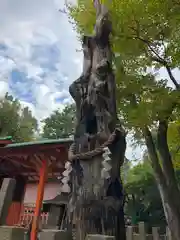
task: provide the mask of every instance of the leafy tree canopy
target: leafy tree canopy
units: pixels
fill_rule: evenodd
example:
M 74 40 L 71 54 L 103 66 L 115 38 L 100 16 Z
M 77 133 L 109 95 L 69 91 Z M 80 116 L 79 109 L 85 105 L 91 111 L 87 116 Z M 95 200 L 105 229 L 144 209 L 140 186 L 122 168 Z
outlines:
M 0 136 L 3 137 L 8 136 L 12 136 L 12 139 L 16 142 L 20 142 L 29 141 L 33 139 L 34 138 L 34 134 L 38 127 L 37 122 L 37 120 L 33 117 L 31 111 L 27 108 L 29 107 L 22 107 L 19 101 L 7 93 L 6 93 L 5 97 L 1 99 L 0 100 Z
M 43 130 L 43 134 L 42 134 L 44 138 L 56 139 L 59 138 L 64 138 L 72 136 L 74 132 L 75 122 L 75 105 L 73 104 L 71 105 L 66 105 L 62 112 L 58 110 L 54 111 L 52 115 L 51 115 L 43 121 L 44 125 Z
M 179 29 L 180 25 L 179 16 L 180 6 L 176 0 L 169 1 L 155 0 L 144 1 L 128 0 L 114 0 L 112 1 L 104 0 L 110 10 L 113 28 L 113 34 L 111 42 L 115 54 L 114 59 L 117 84 L 118 89 L 117 94 L 119 107 L 122 119 L 128 129 L 135 131 L 137 137 L 141 137 L 141 129 L 146 125 L 150 127 L 155 127 L 158 120 L 165 118 L 170 115 L 173 120 L 179 117 L 177 111 L 172 114 L 174 107 L 179 104 L 179 92 L 173 88 L 169 87 L 167 79 L 159 79 L 158 82 L 156 77 L 159 70 L 163 67 L 167 72 L 172 82 L 178 90 L 180 86 L 173 74 L 172 70 L 180 65 L 180 54 Z M 89 0 L 78 0 L 78 5 L 75 7 L 70 7 L 71 16 L 75 21 L 79 34 L 92 34 L 95 20 L 95 11 L 93 5 L 93 1 Z

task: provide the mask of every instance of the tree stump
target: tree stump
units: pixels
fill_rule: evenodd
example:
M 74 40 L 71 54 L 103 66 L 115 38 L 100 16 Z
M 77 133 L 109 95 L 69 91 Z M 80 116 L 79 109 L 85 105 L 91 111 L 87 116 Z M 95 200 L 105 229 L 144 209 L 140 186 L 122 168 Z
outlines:
M 76 227 L 77 240 L 84 240 L 87 234 L 93 234 L 114 235 L 116 240 L 126 240 L 123 206 L 123 189 L 120 177 L 120 168 L 123 163 L 126 146 L 125 133 L 117 117 L 116 102 L 116 95 L 115 97 L 116 88 L 115 79 L 112 67 L 112 53 L 109 38 L 111 31 L 111 23 L 107 9 L 100 3 L 98 7 L 96 4 L 97 14 L 95 28 L 95 34 L 92 36 L 84 36 L 83 41 L 84 63 L 83 72 L 79 79 L 73 82 L 69 90 L 71 95 L 75 101 L 77 112 L 77 124 L 75 133 L 73 146 L 70 148 L 69 159 L 72 163 L 71 184 L 71 199 L 69 204 L 70 220 L 74 219 Z M 112 167 L 108 169 L 103 169 L 103 164 L 104 160 L 102 155 L 105 146 L 110 149 L 110 160 L 109 165 Z

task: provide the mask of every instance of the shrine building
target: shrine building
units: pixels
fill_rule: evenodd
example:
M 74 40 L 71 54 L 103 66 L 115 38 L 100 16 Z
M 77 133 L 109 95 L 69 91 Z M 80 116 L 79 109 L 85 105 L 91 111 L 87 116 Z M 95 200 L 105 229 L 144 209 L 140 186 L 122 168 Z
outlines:
M 14 192 L 12 204 L 11 204 L 6 222 L 6 224 L 10 226 L 15 225 L 25 225 L 29 223 L 34 216 L 42 218 L 41 222 L 46 223 L 48 219 L 49 210 L 42 210 L 56 201 L 61 192 L 60 178 L 64 169 L 64 165 L 68 158 L 68 150 L 71 143 L 72 143 L 72 139 L 44 140 L 40 141 L 19 143 L 14 143 L 11 137 L 7 137 L 5 138 L 0 138 L 0 183 L 1 185 L 4 178 L 12 178 L 16 179 L 16 184 Z

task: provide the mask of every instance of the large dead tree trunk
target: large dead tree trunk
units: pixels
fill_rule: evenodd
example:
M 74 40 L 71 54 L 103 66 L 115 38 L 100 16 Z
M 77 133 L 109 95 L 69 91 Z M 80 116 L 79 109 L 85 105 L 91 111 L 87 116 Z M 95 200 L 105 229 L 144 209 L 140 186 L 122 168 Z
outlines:
M 108 13 L 104 6 L 100 5 L 96 5 L 97 11 L 97 16 L 94 36 L 84 36 L 83 41 L 84 62 L 83 73 L 70 87 L 70 93 L 76 102 L 77 114 L 77 125 L 75 134 L 73 147 L 70 151 L 70 158 L 73 167 L 72 176 L 72 194 L 69 207 L 72 219 L 74 219 L 76 224 L 77 238 L 84 240 L 87 233 L 115 235 L 117 239 L 126 240 L 123 207 L 123 190 L 120 175 L 120 168 L 123 163 L 126 146 L 125 133 L 120 124 L 117 117 L 115 92 L 116 88 L 115 79 L 112 68 L 112 53 L 109 40 L 109 36 L 111 32 L 111 24 Z M 112 168 L 109 172 L 109 178 L 103 178 L 102 173 L 102 164 L 103 160 L 102 156 L 103 146 L 108 146 L 111 153 L 111 164 Z
M 151 133 L 148 128 L 145 128 L 144 135 L 146 141 L 146 145 L 148 149 L 148 151 L 152 164 L 153 170 L 154 168 L 155 177 L 162 201 L 163 206 L 166 218 L 173 240 L 180 240 L 180 205 L 179 201 L 180 197 L 179 196 L 180 194 L 175 177 L 172 161 L 168 147 L 167 142 L 167 123 L 164 121 L 159 123 L 157 140 L 158 144 L 158 150 L 160 154 L 162 162 L 162 166 L 160 165 L 158 156 L 155 144 L 154 145 L 153 139 Z

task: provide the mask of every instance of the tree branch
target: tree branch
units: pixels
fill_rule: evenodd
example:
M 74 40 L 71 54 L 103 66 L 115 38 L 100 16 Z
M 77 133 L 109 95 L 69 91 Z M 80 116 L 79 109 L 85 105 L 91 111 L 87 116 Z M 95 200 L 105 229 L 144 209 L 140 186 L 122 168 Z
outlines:
M 175 86 L 177 90 L 180 90 L 180 85 L 175 78 L 172 73 L 172 72 L 171 68 L 165 60 L 158 58 L 160 57 L 155 58 L 157 57 L 151 57 L 152 59 L 153 60 L 157 62 L 162 64 L 166 69 L 168 73 L 169 77 Z
M 162 168 L 165 175 L 167 184 L 170 185 L 172 181 L 173 183 L 175 180 L 175 174 L 173 166 L 172 160 L 169 149 L 167 141 L 167 135 L 168 125 L 168 121 L 166 120 L 162 120 L 164 121 L 160 121 L 159 123 L 157 135 L 157 140 L 158 150 L 160 154 L 162 162 Z
M 177 82 L 172 73 L 172 71 L 169 65 L 167 64 L 166 63 L 165 67 L 171 80 L 175 86 L 177 90 L 180 90 L 180 84 Z
M 152 44 L 151 42 L 142 38 L 138 37 L 135 37 L 140 40 L 146 44 L 150 50 L 156 57 L 154 57 L 151 55 L 152 60 L 158 61 L 160 63 L 164 65 L 166 62 L 163 58 L 161 58 L 157 52 L 153 49 Z
M 152 43 L 150 41 L 140 37 L 140 30 L 139 25 L 137 21 L 135 21 L 137 26 L 137 29 L 136 29 L 132 27 L 131 29 L 135 31 L 136 32 L 136 36 L 133 37 L 143 42 L 147 45 L 150 50 L 155 56 L 151 56 L 152 60 L 156 61 L 157 62 L 162 64 L 166 69 L 171 80 L 175 86 L 179 91 L 180 87 L 180 83 L 179 85 L 172 73 L 172 71 L 166 60 L 160 56 L 159 55 L 154 49 L 153 50 Z M 164 45 L 164 50 L 165 56 L 166 58 L 166 54 L 164 42 L 162 42 L 163 47 Z

